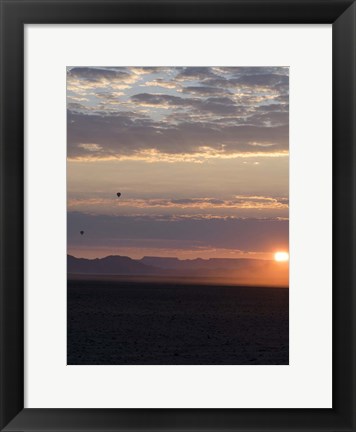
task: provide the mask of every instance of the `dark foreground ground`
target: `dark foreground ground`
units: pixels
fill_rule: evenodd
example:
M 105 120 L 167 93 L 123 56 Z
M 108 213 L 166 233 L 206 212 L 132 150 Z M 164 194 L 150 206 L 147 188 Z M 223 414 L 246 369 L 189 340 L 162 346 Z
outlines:
M 84 281 L 77 280 L 68 282 L 68 315 L 67 364 L 72 365 L 198 365 L 289 364 L 289 290 L 280 288 L 245 287 L 189 284 L 183 284 L 135 281 Z

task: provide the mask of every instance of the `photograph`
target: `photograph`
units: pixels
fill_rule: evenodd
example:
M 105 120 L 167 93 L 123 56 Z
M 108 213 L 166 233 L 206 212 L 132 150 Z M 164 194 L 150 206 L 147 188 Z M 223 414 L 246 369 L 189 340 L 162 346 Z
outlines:
M 355 258 L 356 185 L 355 181 L 356 147 L 356 0 L 278 0 L 188 1 L 96 0 L 20 1 L 0 0 L 1 29 L 0 94 L 0 210 L 0 310 L 0 432 L 24 431 L 93 432 L 219 432 L 227 430 L 238 432 L 356 432 Z
M 289 365 L 289 66 L 260 66 L 74 66 L 66 69 L 67 127 L 67 365 Z

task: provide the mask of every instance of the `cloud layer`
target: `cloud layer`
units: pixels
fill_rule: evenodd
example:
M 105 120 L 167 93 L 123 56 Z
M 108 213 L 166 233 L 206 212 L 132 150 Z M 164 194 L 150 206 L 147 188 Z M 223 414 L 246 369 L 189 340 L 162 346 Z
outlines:
M 69 68 L 67 73 L 68 117 L 68 158 L 86 160 L 135 158 L 156 161 L 160 156 L 180 159 L 184 158 L 235 157 L 257 154 L 262 155 L 282 155 L 288 153 L 289 110 L 288 105 L 288 68 L 220 68 L 198 67 L 176 68 L 100 68 L 81 67 Z
M 273 252 L 277 250 L 288 250 L 288 221 L 272 219 L 206 218 L 191 218 L 164 216 L 159 217 L 139 216 L 115 216 L 93 215 L 77 212 L 68 212 L 68 237 L 71 241 L 71 247 L 80 245 L 87 247 L 92 246 L 99 247 L 104 245 L 108 247 L 133 247 L 142 248 L 196 250 L 199 256 L 199 250 L 227 250 L 249 252 Z M 85 236 L 80 235 L 81 230 L 85 230 Z

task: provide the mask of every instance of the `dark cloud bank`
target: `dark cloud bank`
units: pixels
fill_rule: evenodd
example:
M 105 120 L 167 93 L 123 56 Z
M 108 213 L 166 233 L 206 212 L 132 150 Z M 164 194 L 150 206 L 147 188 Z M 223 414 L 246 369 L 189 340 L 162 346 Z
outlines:
M 168 216 L 157 217 L 141 216 L 115 216 L 93 215 L 77 212 L 68 212 L 68 236 L 69 242 L 94 246 L 103 245 L 140 247 L 144 245 L 150 247 L 193 248 L 224 248 L 244 251 L 265 252 L 272 252 L 277 248 L 288 249 L 288 230 L 289 224 L 288 220 L 265 219 L 255 219 L 219 218 L 206 219 L 197 217 L 193 218 L 176 218 Z M 85 239 L 81 238 L 79 233 L 81 229 L 85 230 Z

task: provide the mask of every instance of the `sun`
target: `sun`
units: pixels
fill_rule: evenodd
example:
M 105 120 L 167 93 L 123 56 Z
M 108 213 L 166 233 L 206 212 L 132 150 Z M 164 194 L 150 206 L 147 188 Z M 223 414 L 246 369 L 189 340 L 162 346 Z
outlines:
M 280 262 L 285 262 L 289 260 L 289 253 L 280 251 L 275 253 L 274 256 L 275 261 Z

